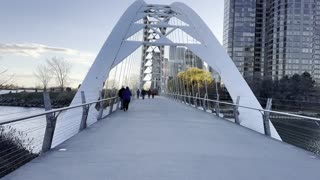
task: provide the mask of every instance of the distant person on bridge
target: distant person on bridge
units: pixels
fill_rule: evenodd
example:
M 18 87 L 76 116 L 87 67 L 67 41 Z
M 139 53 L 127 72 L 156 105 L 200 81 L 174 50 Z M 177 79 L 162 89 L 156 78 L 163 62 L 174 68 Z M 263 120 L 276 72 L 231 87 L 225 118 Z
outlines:
M 151 89 L 149 89 L 147 93 L 148 93 L 148 97 L 150 100 L 151 90 Z
M 120 99 L 121 105 L 120 109 L 122 110 L 124 107 L 123 94 L 123 93 L 125 89 L 123 85 L 122 88 L 119 90 L 118 95 Z
M 137 99 L 139 99 L 140 95 L 140 90 L 138 89 L 136 93 L 137 95 Z
M 141 92 L 142 98 L 143 99 L 144 99 L 146 94 L 146 92 L 143 88 Z
M 126 88 L 123 92 L 122 94 L 124 102 L 124 106 L 123 110 L 126 111 L 128 110 L 129 105 L 131 98 L 132 95 L 130 90 L 129 87 L 126 87 Z
M 157 90 L 155 89 L 153 89 L 151 93 L 152 97 L 153 100 L 155 98 L 153 97 L 157 94 Z

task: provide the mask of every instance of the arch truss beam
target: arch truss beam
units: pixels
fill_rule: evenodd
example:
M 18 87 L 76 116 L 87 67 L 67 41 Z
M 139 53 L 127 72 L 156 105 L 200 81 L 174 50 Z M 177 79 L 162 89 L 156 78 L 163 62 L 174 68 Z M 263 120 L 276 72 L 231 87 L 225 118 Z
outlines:
M 72 103 L 73 104 L 81 102 L 81 97 L 79 92 L 83 91 L 88 93 L 101 91 L 108 76 L 111 69 L 117 65 L 138 48 L 143 47 L 142 61 L 141 66 L 141 87 L 147 81 L 152 81 L 153 85 L 161 87 L 162 72 L 163 52 L 164 46 L 185 46 L 220 74 L 221 78 L 233 100 L 235 102 L 238 96 L 241 96 L 240 105 L 262 109 L 260 104 L 233 62 L 208 27 L 194 11 L 189 7 L 182 3 L 174 3 L 170 5 L 160 5 L 146 4 L 143 0 L 138 0 L 129 7 L 120 19 L 109 36 L 84 80 Z M 239 111 L 239 118 L 242 125 L 264 134 L 263 118 L 262 114 L 258 111 L 240 108 Z M 270 122 L 271 134 L 274 138 L 281 140 L 273 125 Z M 89 96 L 95 100 L 99 98 L 99 94 L 95 93 Z M 181 38 L 176 38 L 175 34 L 182 34 Z

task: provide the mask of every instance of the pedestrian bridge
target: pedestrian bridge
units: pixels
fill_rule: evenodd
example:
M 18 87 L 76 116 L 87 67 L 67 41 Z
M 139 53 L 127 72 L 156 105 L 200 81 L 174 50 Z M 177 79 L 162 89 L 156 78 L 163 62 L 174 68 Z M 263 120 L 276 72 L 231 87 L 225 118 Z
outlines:
M 272 99 L 259 102 L 233 62 L 207 26 L 195 12 L 183 3 L 174 3 L 170 5 L 152 5 L 139 0 L 131 5 L 116 24 L 95 60 L 69 107 L 55 109 L 51 109 L 50 93 L 43 92 L 45 112 L 37 112 L 13 118 L 0 115 L 0 175 L 4 180 L 81 179 L 141 180 L 146 179 L 191 179 L 256 180 L 260 179 L 299 180 L 303 179 L 314 180 L 319 179 L 320 160 L 316 154 L 320 154 L 320 119 L 284 112 L 272 110 Z M 154 99 L 138 99 L 134 96 L 128 112 L 119 111 L 120 102 L 117 93 L 121 86 L 129 86 L 133 94 L 142 89 L 151 90 L 160 94 Z
M 163 97 L 156 97 L 156 99 L 134 100 L 128 112 L 119 111 L 96 123 L 80 133 L 7 176 L 3 180 L 24 180 L 28 179 L 37 180 L 54 180 L 59 179 L 63 180 L 76 179 L 80 180 L 97 179 L 123 180 L 128 179 L 144 180 L 193 179 L 255 180 L 259 179 L 298 180 L 304 179 L 313 180 L 319 180 L 319 173 L 320 161 L 308 152 L 288 144 L 270 138 L 203 111 Z

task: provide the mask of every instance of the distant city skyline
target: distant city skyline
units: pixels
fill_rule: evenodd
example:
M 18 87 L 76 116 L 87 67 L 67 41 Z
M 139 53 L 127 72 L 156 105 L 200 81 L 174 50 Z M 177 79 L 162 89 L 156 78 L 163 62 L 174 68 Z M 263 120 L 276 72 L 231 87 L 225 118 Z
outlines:
M 9 69 L 7 75 L 15 74 L 13 84 L 28 87 L 33 87 L 41 84 L 34 78 L 34 72 L 37 65 L 45 62 L 45 60 L 54 57 L 64 58 L 73 65 L 69 86 L 76 87 L 81 83 L 107 37 L 120 17 L 134 0 L 109 1 L 103 0 L 92 1 L 86 0 L 71 1 L 55 0 L 57 1 L 41 0 L 31 0 L 27 1 L 11 0 L 5 0 L 1 2 L 0 11 L 0 20 L 1 24 L 0 37 L 0 68 L 5 69 Z M 184 0 L 182 1 L 195 10 L 205 22 L 216 36 L 218 40 L 222 43 L 223 26 L 223 1 L 219 0 L 200 0 L 196 2 L 193 0 Z M 162 2 L 151 0 L 146 3 L 165 4 L 171 4 L 175 0 L 160 0 Z M 55 86 L 54 80 L 50 85 Z

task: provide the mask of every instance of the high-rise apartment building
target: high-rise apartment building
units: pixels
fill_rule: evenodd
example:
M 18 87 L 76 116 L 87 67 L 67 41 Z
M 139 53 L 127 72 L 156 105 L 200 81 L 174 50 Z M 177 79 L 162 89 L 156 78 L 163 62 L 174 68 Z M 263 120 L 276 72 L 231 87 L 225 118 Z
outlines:
M 320 0 L 225 0 L 224 39 L 223 43 L 228 53 L 235 63 L 239 70 L 247 81 L 254 80 L 255 78 L 268 77 L 275 79 L 280 79 L 286 75 L 290 76 L 296 73 L 300 74 L 306 71 L 310 73 L 316 82 L 320 83 Z

